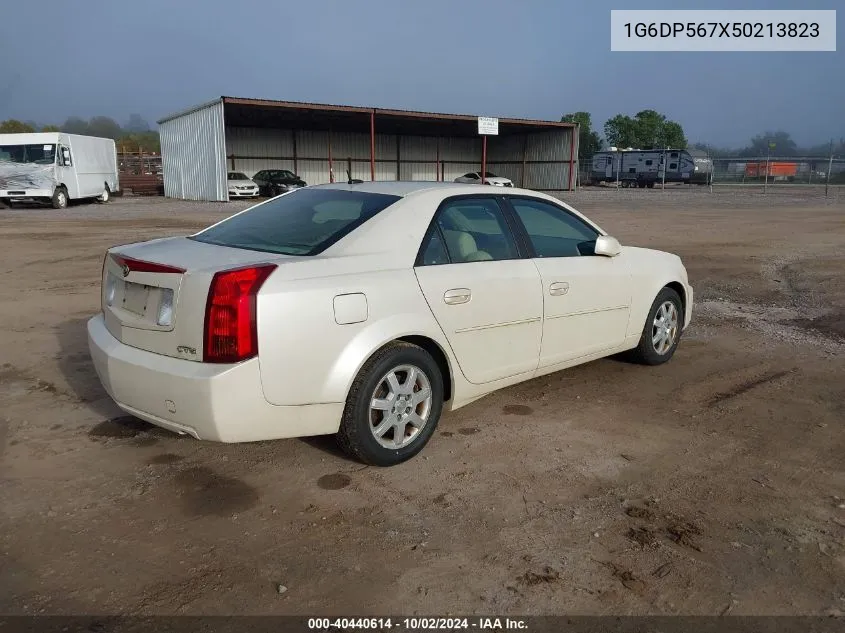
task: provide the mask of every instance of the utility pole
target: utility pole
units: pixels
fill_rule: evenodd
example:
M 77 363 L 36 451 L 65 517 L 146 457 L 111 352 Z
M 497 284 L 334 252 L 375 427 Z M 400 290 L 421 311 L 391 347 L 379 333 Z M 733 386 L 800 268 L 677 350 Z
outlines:
M 711 159 L 709 153 L 709 149 L 707 152 L 707 158 L 710 164 L 710 169 L 708 174 L 708 178 L 709 192 L 712 193 L 713 191 L 713 181 L 715 174 L 715 162 Z
M 616 152 L 619 159 L 618 164 L 616 160 L 616 156 L 614 156 L 614 163 L 617 171 L 616 176 L 617 191 L 620 187 L 620 175 L 622 166 L 621 162 L 622 158 L 621 150 L 617 147 Z
M 770 141 L 767 146 L 767 156 L 765 177 L 764 184 L 764 194 L 767 191 L 768 179 L 770 168 L 770 159 L 771 149 L 773 144 Z
M 831 138 L 830 145 L 829 153 L 830 155 L 829 160 L 829 164 L 826 177 L 825 190 L 825 197 L 828 197 L 829 185 L 832 168 L 833 158 L 833 141 Z

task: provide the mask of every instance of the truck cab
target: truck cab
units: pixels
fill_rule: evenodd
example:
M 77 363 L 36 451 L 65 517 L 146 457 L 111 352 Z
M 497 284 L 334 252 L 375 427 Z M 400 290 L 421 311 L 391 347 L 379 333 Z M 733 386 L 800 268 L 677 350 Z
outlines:
M 46 202 L 58 209 L 65 208 L 71 200 L 92 198 L 105 203 L 119 187 L 115 145 L 112 139 L 57 133 L 24 133 L 20 134 L 0 134 L 0 201 L 8 204 L 16 202 Z

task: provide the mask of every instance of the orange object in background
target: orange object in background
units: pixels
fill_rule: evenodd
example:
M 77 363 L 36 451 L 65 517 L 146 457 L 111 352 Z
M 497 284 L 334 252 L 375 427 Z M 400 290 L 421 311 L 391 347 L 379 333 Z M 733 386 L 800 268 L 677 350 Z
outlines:
M 797 172 L 797 163 L 791 162 L 775 161 L 771 161 L 768 166 L 769 167 L 768 174 L 769 177 L 794 177 Z M 766 161 L 760 162 L 746 163 L 745 174 L 748 177 L 766 177 Z

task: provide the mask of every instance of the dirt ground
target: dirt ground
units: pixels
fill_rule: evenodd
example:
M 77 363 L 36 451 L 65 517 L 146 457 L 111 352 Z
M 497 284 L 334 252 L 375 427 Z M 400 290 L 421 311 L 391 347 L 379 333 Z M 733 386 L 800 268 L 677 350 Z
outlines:
M 510 388 L 444 417 L 432 441 L 417 459 L 390 469 L 367 468 L 339 454 L 330 437 L 222 446 L 170 434 L 123 415 L 100 388 L 89 359 L 84 322 L 99 309 L 99 278 L 104 250 L 111 245 L 192 231 L 246 206 L 129 198 L 68 209 L 0 209 L 0 608 L 6 614 L 623 614 L 836 614 L 845 611 L 845 198 L 828 199 L 797 190 L 766 196 L 747 191 L 586 190 L 566 197 L 624 243 L 670 250 L 683 256 L 696 292 L 694 319 L 671 363 L 651 369 L 609 358 Z

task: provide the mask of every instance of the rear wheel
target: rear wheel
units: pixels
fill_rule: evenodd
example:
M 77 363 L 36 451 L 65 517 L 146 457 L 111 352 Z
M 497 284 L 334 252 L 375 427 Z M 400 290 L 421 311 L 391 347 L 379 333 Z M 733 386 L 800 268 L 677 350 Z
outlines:
M 110 190 L 108 185 L 104 185 L 104 189 L 102 194 L 97 198 L 97 202 L 104 204 L 109 202 L 110 198 Z
M 63 187 L 57 187 L 51 199 L 51 204 L 54 209 L 65 209 L 68 205 L 68 195 L 66 189 Z
M 632 352 L 632 356 L 635 361 L 648 365 L 657 365 L 668 361 L 674 354 L 679 342 L 682 330 L 683 318 L 682 302 L 677 292 L 670 288 L 664 287 L 654 300 L 644 327 L 639 344 Z
M 347 453 L 368 464 L 379 466 L 391 466 L 410 459 L 422 450 L 433 434 L 442 412 L 443 396 L 443 378 L 435 361 L 424 349 L 408 343 L 396 342 L 383 348 L 365 363 L 352 385 L 337 438 L 340 445 Z

